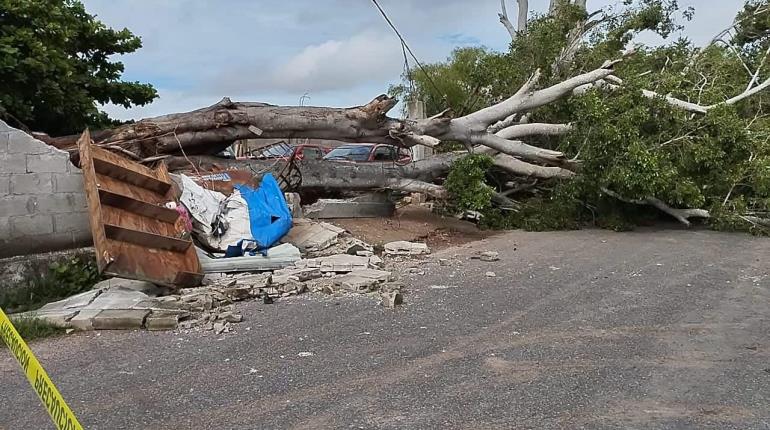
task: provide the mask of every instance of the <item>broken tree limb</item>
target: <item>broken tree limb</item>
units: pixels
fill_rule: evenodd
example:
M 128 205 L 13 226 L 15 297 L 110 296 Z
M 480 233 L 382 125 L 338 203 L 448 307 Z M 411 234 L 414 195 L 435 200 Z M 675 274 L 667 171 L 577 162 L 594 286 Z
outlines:
M 701 209 L 677 209 L 671 207 L 659 199 L 652 197 L 648 197 L 644 199 L 628 199 L 615 192 L 604 187 L 602 187 L 602 191 L 606 194 L 612 197 L 627 203 L 641 205 L 650 205 L 673 217 L 685 226 L 690 227 L 691 225 L 689 218 L 710 218 L 710 214 L 707 210 Z

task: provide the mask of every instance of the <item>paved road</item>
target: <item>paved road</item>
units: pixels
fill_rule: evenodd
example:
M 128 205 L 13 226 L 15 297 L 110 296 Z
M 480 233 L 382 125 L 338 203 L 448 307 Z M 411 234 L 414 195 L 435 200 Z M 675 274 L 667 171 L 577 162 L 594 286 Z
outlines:
M 76 335 L 34 343 L 33 348 L 88 429 L 187 429 L 347 428 L 426 429 L 430 428 L 635 429 L 770 429 L 770 240 L 709 232 L 653 231 L 618 234 L 599 230 L 561 233 L 511 233 L 439 253 L 423 264 L 425 275 L 412 275 L 406 305 L 394 312 L 379 307 L 367 297 L 331 299 L 308 294 L 271 305 L 249 303 L 242 306 L 246 319 L 236 333 L 220 337 L 207 333 L 108 332 Z M 50 429 L 46 415 L 11 359 L 4 356 L 0 360 L 0 427 L 8 429 Z M 496 264 L 470 260 L 464 255 L 478 249 L 500 250 L 504 259 Z M 450 258 L 451 266 L 438 265 L 438 257 Z

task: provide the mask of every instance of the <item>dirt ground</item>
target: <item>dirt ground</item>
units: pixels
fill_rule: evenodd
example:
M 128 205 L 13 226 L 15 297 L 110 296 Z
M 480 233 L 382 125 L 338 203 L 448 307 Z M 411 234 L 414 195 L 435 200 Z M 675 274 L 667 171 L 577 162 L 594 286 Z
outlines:
M 402 240 L 409 241 L 425 241 L 434 251 L 452 246 L 460 245 L 493 236 L 498 232 L 486 230 L 481 230 L 473 223 L 456 219 L 452 217 L 444 217 L 436 214 L 425 208 L 417 206 L 408 206 L 398 209 L 391 218 L 358 218 L 325 220 L 347 230 L 355 237 L 375 246 L 382 245 L 389 242 Z

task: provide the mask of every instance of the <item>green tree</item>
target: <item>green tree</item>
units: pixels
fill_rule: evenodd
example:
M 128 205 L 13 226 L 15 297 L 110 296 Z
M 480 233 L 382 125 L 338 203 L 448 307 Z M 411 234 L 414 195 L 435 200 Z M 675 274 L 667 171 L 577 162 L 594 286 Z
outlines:
M 669 104 L 663 94 L 703 106 L 717 105 L 769 79 L 768 42 L 770 38 L 770 5 L 767 0 L 750 0 L 737 17 L 732 36 L 722 34 L 721 41 L 699 48 L 686 39 L 673 40 L 656 47 L 636 46 L 636 52 L 615 66 L 614 75 L 624 80 L 610 89 L 601 86 L 529 112 L 531 122 L 573 124 L 573 132 L 561 137 L 528 137 L 535 146 L 559 150 L 582 161 L 579 171 L 572 179 L 540 180 L 537 187 L 521 187 L 522 192 L 511 196 L 521 203 L 520 210 L 500 222 L 502 226 L 533 228 L 574 228 L 579 220 L 590 220 L 615 229 L 651 215 L 666 216 L 645 203 L 655 198 L 674 208 L 704 208 L 711 213 L 710 225 L 715 228 L 758 229 L 757 218 L 770 219 L 770 107 L 764 93 L 729 105 L 721 105 L 702 113 L 692 113 Z M 514 40 L 507 52 L 478 51 L 472 67 L 456 53 L 443 63 L 428 65 L 434 83 L 418 71 L 410 75 L 411 96 L 428 100 L 429 115 L 437 113 L 442 89 L 452 87 L 444 79 L 472 82 L 449 94 L 452 100 L 472 99 L 472 89 L 480 88 L 487 105 L 514 94 L 536 69 L 543 71 L 542 87 L 597 67 L 606 60 L 615 59 L 639 31 L 652 31 L 666 37 L 679 27 L 679 13 L 686 20 L 692 17 L 693 10 L 680 10 L 674 0 L 627 0 L 623 9 L 592 17 L 574 6 L 565 4 L 551 15 L 536 16 L 529 22 L 527 32 Z M 582 24 L 587 28 L 571 60 L 560 67 L 553 66 L 562 53 L 572 29 Z M 507 176 L 487 183 L 503 191 L 497 184 L 526 183 L 532 180 Z M 488 219 L 501 221 L 498 213 L 490 213 Z M 652 97 L 641 90 L 654 91 L 661 96 Z
M 147 104 L 158 96 L 152 85 L 120 80 L 124 67 L 122 63 L 110 60 L 111 55 L 132 53 L 141 47 L 141 40 L 127 29 L 119 30 L 110 29 L 87 12 L 78 0 L 0 0 L 0 115 L 4 120 L 54 135 L 78 133 L 86 127 L 100 128 L 115 124 L 97 105 L 109 102 L 126 107 Z

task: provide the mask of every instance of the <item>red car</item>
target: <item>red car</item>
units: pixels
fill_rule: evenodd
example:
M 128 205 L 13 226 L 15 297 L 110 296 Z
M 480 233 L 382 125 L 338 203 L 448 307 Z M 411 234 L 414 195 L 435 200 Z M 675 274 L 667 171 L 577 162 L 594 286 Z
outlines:
M 346 144 L 333 149 L 323 157 L 324 160 L 331 161 L 358 162 L 389 162 L 399 164 L 409 164 L 412 160 L 411 151 L 408 149 L 385 144 L 368 144 Z
M 307 144 L 290 145 L 284 142 L 279 142 L 253 151 L 245 158 L 258 159 L 289 159 L 293 156 L 295 160 L 301 160 L 305 159 L 312 160 L 321 160 L 331 149 L 317 145 Z

